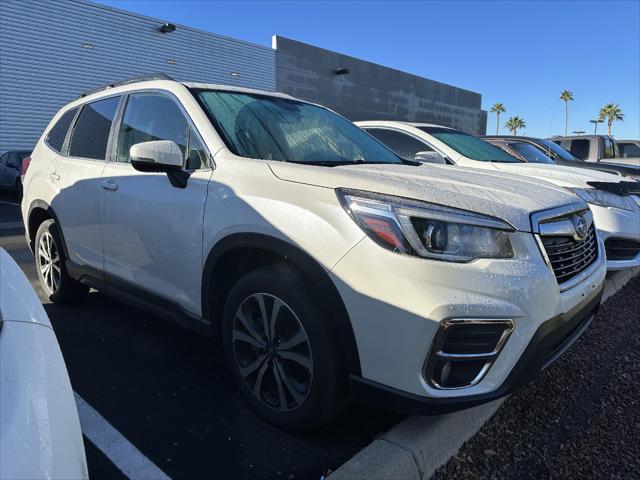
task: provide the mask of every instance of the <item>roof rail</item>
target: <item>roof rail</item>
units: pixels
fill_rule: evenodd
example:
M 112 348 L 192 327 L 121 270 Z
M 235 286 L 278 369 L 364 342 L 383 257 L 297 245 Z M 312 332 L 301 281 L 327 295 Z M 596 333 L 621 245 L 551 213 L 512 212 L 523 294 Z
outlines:
M 91 94 L 119 86 L 145 81 L 156 80 L 170 80 L 174 81 L 175 79 L 163 73 L 154 73 L 140 76 L 132 77 L 116 82 L 99 87 L 85 92 L 81 94 L 79 98 L 85 97 Z

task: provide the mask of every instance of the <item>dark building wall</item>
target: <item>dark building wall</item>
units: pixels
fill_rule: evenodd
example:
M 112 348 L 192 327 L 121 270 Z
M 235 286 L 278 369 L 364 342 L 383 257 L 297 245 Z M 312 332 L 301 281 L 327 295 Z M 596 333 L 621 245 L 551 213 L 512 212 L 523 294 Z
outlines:
M 435 123 L 458 128 L 468 133 L 484 134 L 486 129 L 486 112 L 481 111 L 481 98 L 480 94 L 331 51 L 274 35 L 273 45 L 276 50 L 276 90 L 327 106 L 353 121 L 364 120 L 398 120 Z M 336 68 L 346 68 L 351 73 L 336 76 Z

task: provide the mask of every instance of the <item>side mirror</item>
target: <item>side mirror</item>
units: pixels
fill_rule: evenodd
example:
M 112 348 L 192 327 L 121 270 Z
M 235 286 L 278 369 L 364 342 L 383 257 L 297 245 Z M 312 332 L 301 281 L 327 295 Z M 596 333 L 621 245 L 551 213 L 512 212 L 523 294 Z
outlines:
M 139 143 L 132 145 L 130 149 L 130 158 L 133 167 L 141 171 L 170 171 L 183 168 L 184 156 L 178 145 L 174 142 L 169 140 L 159 140 Z
M 414 157 L 416 161 L 424 163 L 445 164 L 447 163 L 443 155 L 438 152 L 434 151 L 422 151 L 416 153 Z
M 134 169 L 143 172 L 165 172 L 173 186 L 180 188 L 185 188 L 189 177 L 189 173 L 183 170 L 184 156 L 178 145 L 174 142 L 169 140 L 159 140 L 139 143 L 135 144 L 130 147 L 130 161 Z

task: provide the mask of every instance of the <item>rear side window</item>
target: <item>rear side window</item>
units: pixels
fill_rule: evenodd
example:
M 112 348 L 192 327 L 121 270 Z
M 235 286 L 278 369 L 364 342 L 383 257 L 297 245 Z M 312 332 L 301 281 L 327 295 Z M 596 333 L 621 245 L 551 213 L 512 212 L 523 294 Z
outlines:
M 368 128 L 364 130 L 366 131 L 388 147 L 403 159 L 414 161 L 416 153 L 427 151 L 433 151 L 433 149 L 422 142 L 406 134 L 386 129 Z
M 572 140 L 570 145 L 569 150 L 573 155 L 580 159 L 584 160 L 588 158 L 589 152 L 589 139 L 584 139 L 582 140 Z
M 61 153 L 68 130 L 78 109 L 77 107 L 66 111 L 51 129 L 48 134 L 45 141 L 50 147 L 59 153 Z
M 120 98 L 118 97 L 113 97 L 84 105 L 81 111 L 72 133 L 69 149 L 69 156 L 100 160 L 105 160 L 109 135 L 112 123 Z

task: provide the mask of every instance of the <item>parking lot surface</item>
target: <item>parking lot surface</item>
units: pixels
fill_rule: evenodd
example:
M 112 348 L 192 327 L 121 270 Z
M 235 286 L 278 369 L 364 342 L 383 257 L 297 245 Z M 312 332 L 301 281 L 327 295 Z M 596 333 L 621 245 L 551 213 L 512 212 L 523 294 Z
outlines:
M 251 412 L 232 384 L 222 364 L 222 358 L 214 342 L 92 291 L 86 303 L 68 308 L 45 302 L 45 308 L 52 322 L 65 359 L 74 391 L 101 415 L 147 458 L 171 478 L 217 478 L 250 479 L 254 478 L 317 479 L 339 466 L 372 441 L 377 434 L 390 428 L 402 416 L 381 410 L 355 405 L 321 431 L 295 435 L 280 431 L 263 422 Z M 0 198 L 0 246 L 6 249 L 20 265 L 42 298 L 42 292 L 38 286 L 32 256 L 27 247 L 22 228 L 14 224 L 19 218 L 18 207 L 10 196 L 2 194 Z M 92 479 L 126 478 L 100 451 L 85 438 L 89 472 Z
M 459 478 L 464 479 L 489 478 L 493 479 L 588 478 L 640 478 L 640 277 L 636 277 L 602 306 L 595 320 L 573 347 L 542 375 L 540 379 L 515 393 L 506 401 L 498 412 L 433 478 L 439 479 Z

